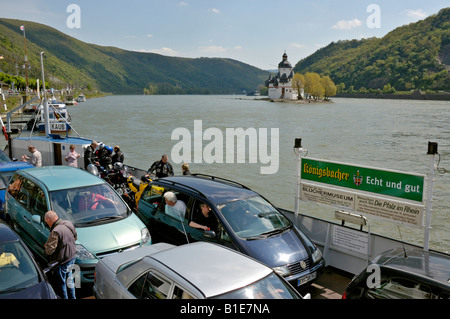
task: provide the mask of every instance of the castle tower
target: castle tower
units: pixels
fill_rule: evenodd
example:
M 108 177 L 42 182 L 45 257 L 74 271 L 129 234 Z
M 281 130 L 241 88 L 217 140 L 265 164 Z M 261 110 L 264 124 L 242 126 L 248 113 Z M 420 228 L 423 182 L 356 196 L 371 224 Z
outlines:
M 268 80 L 266 80 L 266 87 L 268 87 L 268 94 L 269 98 L 274 99 L 297 99 L 297 94 L 292 86 L 292 81 L 294 73 L 291 63 L 287 59 L 288 57 L 285 51 L 282 57 L 283 60 L 278 64 L 278 72 L 273 78 L 271 74 Z

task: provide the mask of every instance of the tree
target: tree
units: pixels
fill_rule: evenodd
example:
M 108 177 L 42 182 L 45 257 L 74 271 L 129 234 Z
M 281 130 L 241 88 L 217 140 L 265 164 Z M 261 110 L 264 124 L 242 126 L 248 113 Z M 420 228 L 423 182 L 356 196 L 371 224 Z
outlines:
M 383 94 L 394 94 L 396 92 L 395 88 L 388 83 L 389 84 L 386 84 L 383 88 Z
M 298 97 L 298 99 L 302 99 L 302 91 L 304 90 L 305 84 L 305 78 L 302 74 L 298 73 L 295 73 L 293 78 L 292 83 L 293 89 L 297 91 Z
M 322 98 L 325 92 L 324 88 L 322 85 L 321 80 L 319 74 L 312 72 L 307 72 L 305 75 L 305 93 L 308 93 L 316 99 Z
M 322 86 L 323 86 L 325 99 L 328 100 L 329 97 L 337 95 L 336 94 L 337 90 L 336 86 L 329 76 L 325 76 L 321 78 L 321 82 Z

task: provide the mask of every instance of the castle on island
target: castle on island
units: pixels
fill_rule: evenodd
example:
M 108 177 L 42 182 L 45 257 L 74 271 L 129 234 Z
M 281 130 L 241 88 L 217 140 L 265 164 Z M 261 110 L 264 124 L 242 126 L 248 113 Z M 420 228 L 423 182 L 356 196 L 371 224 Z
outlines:
M 291 63 L 287 59 L 288 57 L 285 51 L 282 57 L 283 60 L 278 64 L 278 72 L 274 77 L 271 73 L 269 76 L 269 79 L 265 81 L 265 84 L 268 89 L 268 97 L 271 99 L 282 99 L 293 100 L 298 98 L 298 93 L 292 88 L 292 82 L 294 75 L 293 69 Z

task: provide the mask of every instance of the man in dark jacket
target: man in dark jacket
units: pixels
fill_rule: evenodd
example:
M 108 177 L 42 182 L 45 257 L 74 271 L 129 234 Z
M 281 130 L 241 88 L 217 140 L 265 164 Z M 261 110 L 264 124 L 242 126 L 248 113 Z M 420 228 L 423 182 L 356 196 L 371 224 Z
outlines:
M 160 160 L 161 161 L 155 161 L 152 165 L 147 172 L 147 174 L 153 174 L 153 173 L 159 178 L 171 176 L 175 175 L 174 174 L 172 165 L 168 162 L 168 157 L 165 153 Z
M 47 241 L 44 246 L 45 250 L 45 254 L 49 256 L 50 261 L 57 261 L 59 264 L 55 271 L 57 283 L 55 289 L 63 299 L 76 299 L 75 294 L 75 287 L 73 282 L 68 282 L 67 279 L 71 277 L 72 265 L 75 263 L 76 249 L 75 241 L 77 240 L 77 233 L 73 224 L 69 221 L 60 219 L 55 211 L 48 211 L 45 215 L 44 219 L 50 228 L 51 233 Z
M 95 154 L 95 150 L 98 145 L 99 144 L 95 141 L 91 141 L 93 142 L 86 148 L 84 155 L 84 168 L 87 169 L 88 165 L 91 164 L 97 165 L 99 164 L 96 158 Z
M 115 145 L 113 149 L 115 153 L 114 154 L 112 157 L 112 163 L 114 166 L 114 163 L 119 162 L 124 163 L 124 155 L 122 151 L 121 151 L 119 146 L 117 145 Z

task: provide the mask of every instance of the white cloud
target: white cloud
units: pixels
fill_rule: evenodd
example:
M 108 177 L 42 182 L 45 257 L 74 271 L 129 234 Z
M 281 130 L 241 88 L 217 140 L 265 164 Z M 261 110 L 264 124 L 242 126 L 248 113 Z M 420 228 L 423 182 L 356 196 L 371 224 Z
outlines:
M 215 8 L 212 8 L 207 11 L 217 14 L 220 13 L 220 10 Z
M 422 9 L 418 9 L 414 10 L 412 9 L 408 9 L 404 11 L 407 16 L 417 20 L 420 19 L 426 18 L 427 16 L 427 15 Z
M 220 46 L 203 46 L 199 47 L 199 49 L 201 52 L 215 53 L 219 53 L 227 51 L 226 50 L 224 47 Z
M 163 55 L 168 56 L 179 56 L 180 54 L 176 51 L 170 48 L 166 47 L 163 47 L 159 49 L 153 49 L 149 50 L 145 49 L 135 50 L 138 52 L 150 53 L 154 53 Z
M 146 37 L 151 38 L 153 37 L 153 34 L 147 34 Z
M 238 51 L 243 49 L 243 47 L 239 45 L 235 45 L 237 46 L 234 46 L 234 50 Z
M 187 3 L 183 1 L 182 1 L 178 3 L 180 4 L 178 5 L 185 7 L 183 6 L 188 6 L 188 3 Z
M 305 46 L 299 43 L 297 43 L 293 42 L 289 45 L 295 48 L 304 48 Z
M 352 20 L 341 20 L 336 23 L 338 24 L 333 25 L 332 28 L 334 29 L 345 30 L 349 30 L 356 27 L 362 26 L 362 22 L 356 18 Z

